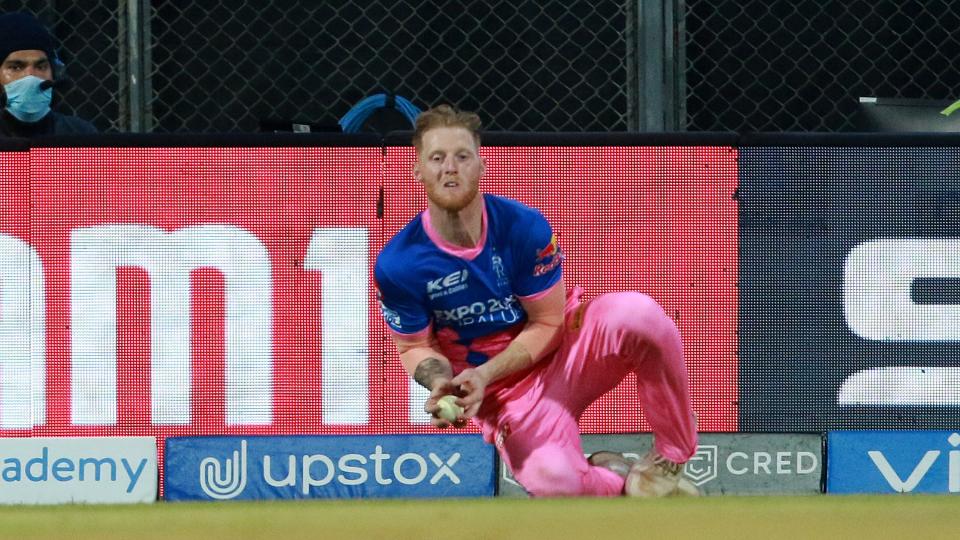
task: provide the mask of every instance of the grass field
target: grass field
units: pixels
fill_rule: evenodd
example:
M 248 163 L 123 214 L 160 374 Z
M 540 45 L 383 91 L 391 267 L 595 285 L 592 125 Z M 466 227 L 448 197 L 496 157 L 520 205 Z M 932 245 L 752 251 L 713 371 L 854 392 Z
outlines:
M 0 539 L 125 539 L 202 540 L 270 538 L 275 539 L 427 539 L 464 540 L 470 539 L 641 538 L 647 539 L 668 538 L 817 538 L 922 539 L 957 538 L 960 527 L 960 499 L 953 496 L 893 495 L 885 496 L 707 497 L 696 499 L 569 499 L 531 500 L 517 499 L 306 501 L 269 502 L 180 503 L 128 506 L 0 506 Z

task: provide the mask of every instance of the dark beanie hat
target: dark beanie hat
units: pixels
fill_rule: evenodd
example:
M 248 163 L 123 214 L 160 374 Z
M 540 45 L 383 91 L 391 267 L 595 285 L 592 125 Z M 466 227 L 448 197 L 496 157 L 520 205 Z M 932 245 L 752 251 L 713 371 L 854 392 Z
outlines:
M 47 30 L 33 15 L 21 12 L 0 15 L 0 62 L 4 61 L 12 52 L 23 50 L 41 50 L 47 53 L 48 58 L 52 63 L 55 59 L 53 38 Z

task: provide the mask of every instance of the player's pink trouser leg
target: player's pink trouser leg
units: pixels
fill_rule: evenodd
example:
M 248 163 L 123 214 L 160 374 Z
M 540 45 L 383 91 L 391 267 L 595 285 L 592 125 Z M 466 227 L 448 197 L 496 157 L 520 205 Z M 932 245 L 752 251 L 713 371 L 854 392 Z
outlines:
M 510 388 L 500 395 L 503 404 L 496 413 L 479 418 L 486 434 L 495 440 L 501 456 L 524 488 L 534 496 L 620 495 L 625 481 L 610 470 L 589 465 L 583 454 L 577 420 L 588 405 L 616 386 L 631 372 L 637 373 L 639 398 L 654 434 L 656 447 L 663 456 L 675 462 L 686 462 L 696 450 L 697 438 L 695 418 L 691 408 L 681 340 L 676 326 L 655 301 L 643 294 L 631 292 L 605 294 L 585 304 L 577 305 L 575 291 L 567 306 L 565 335 L 560 349 L 531 376 L 525 378 L 521 388 Z

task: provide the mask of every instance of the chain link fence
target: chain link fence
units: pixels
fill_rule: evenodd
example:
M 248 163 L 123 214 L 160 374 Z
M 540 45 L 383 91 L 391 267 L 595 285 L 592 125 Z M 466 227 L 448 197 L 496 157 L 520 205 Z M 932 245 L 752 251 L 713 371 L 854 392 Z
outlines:
M 274 120 L 335 126 L 340 117 L 365 96 L 392 91 L 423 107 L 447 101 L 482 113 L 489 129 L 542 131 L 625 130 L 627 105 L 625 54 L 626 3 L 621 1 L 511 1 L 462 3 L 442 0 L 415 2 L 338 2 L 300 1 L 259 3 L 246 0 L 190 1 L 0 0 L 1 11 L 25 10 L 37 14 L 59 38 L 75 84 L 62 98 L 67 110 L 93 121 L 100 129 L 175 132 L 254 132 Z M 128 69 L 130 42 L 144 41 L 138 59 L 146 63 L 138 89 L 148 95 L 139 106 L 128 94 L 137 69 Z M 129 8 L 139 5 L 144 13 L 136 35 L 129 34 Z
M 858 100 L 861 96 L 947 100 L 960 99 L 960 73 L 955 64 L 960 55 L 960 1 L 939 0 L 686 0 L 687 129 L 698 131 L 841 131 L 853 129 Z
M 215 4 L 182 0 L 153 3 L 151 18 L 155 126 L 161 131 L 256 131 L 264 118 L 332 125 L 363 97 L 382 92 L 396 92 L 422 108 L 445 101 L 481 112 L 491 130 L 625 130 L 624 3 L 620 1 L 502 1 L 465 3 L 448 1 L 284 2 L 255 3 L 248 0 L 220 0 Z
M 63 109 L 93 121 L 102 131 L 219 132 L 256 132 L 275 121 L 335 127 L 338 119 L 365 96 L 392 91 L 423 107 L 447 101 L 480 112 L 491 130 L 554 131 L 624 131 L 644 128 L 635 117 L 651 110 L 648 83 L 662 61 L 665 103 L 679 119 L 675 128 L 696 131 L 839 131 L 852 129 L 859 96 L 899 97 L 950 100 L 960 98 L 960 71 L 951 67 L 960 54 L 960 2 L 947 0 L 662 0 L 662 11 L 676 10 L 676 17 L 665 17 L 661 36 L 650 36 L 644 25 L 657 3 L 644 0 L 528 0 L 461 3 L 443 0 L 415 2 L 358 1 L 330 2 L 299 0 L 283 2 L 156 0 L 0 0 L 0 11 L 30 10 L 49 26 L 60 42 L 60 53 L 75 84 L 56 98 Z M 648 46 L 659 38 L 672 45 L 675 32 L 677 50 L 660 57 Z

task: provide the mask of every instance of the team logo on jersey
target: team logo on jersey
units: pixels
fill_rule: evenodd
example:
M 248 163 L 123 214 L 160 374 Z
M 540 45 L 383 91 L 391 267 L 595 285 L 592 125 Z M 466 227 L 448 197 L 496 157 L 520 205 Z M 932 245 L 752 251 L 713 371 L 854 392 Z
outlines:
M 503 265 L 502 258 L 494 253 L 491 258 L 492 266 L 497 278 L 497 283 L 498 287 L 503 288 L 509 286 L 509 281 L 507 277 L 505 269 Z
M 426 291 L 430 299 L 446 296 L 463 290 L 467 288 L 467 280 L 469 273 L 467 269 L 463 269 L 433 280 L 426 281 Z
M 391 326 L 397 328 L 402 328 L 401 320 L 399 313 L 387 307 L 381 302 L 380 305 L 381 313 L 386 323 Z
M 564 258 L 564 256 L 559 246 L 556 234 L 553 234 L 549 244 L 537 252 L 537 258 L 538 264 L 534 265 L 533 276 L 541 276 L 549 272 L 558 266 Z
M 382 315 L 386 323 L 391 326 L 397 328 L 402 328 L 400 316 L 398 312 L 387 307 L 383 302 L 381 293 L 378 287 L 376 290 L 376 298 Z

